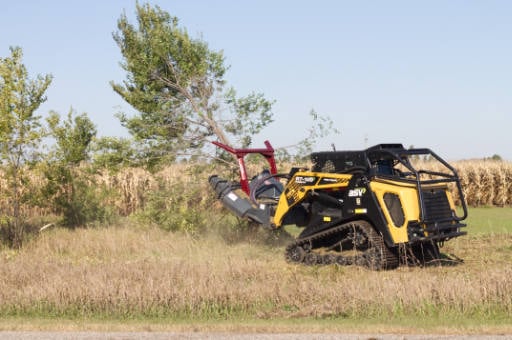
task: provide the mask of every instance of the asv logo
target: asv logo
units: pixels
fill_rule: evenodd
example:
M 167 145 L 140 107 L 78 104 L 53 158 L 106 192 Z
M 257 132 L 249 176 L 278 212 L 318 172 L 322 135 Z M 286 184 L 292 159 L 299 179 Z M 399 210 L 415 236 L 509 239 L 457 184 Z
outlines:
M 299 184 L 310 184 L 314 182 L 316 178 L 317 177 L 310 177 L 298 176 L 295 178 L 295 182 Z
M 348 195 L 348 197 L 361 197 L 365 194 L 366 190 L 366 188 L 357 188 L 349 190 Z

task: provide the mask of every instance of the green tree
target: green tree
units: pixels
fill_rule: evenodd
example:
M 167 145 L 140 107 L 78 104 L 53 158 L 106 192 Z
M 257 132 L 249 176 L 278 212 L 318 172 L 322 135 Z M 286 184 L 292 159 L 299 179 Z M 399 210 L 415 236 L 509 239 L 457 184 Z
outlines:
M 98 130 L 85 113 L 77 115 L 71 109 L 63 121 L 57 112 L 51 112 L 47 120 L 50 135 L 56 140 L 46 160 L 44 171 L 47 182 L 42 191 L 45 202 L 59 214 L 63 216 L 63 225 L 70 227 L 83 226 L 95 221 L 108 222 L 112 214 L 108 207 L 103 202 L 103 197 L 106 193 L 97 182 L 89 162 L 92 143 Z
M 93 123 L 88 117 L 85 112 L 77 116 L 72 109 L 68 113 L 66 120 L 61 121 L 60 115 L 52 110 L 47 119 L 49 129 L 51 134 L 56 139 L 56 146 L 53 157 L 64 162 L 64 163 L 76 166 L 89 158 L 90 145 L 97 133 L 97 129 Z
M 136 4 L 137 26 L 129 22 L 125 14 L 118 21 L 118 30 L 113 36 L 123 55 L 122 67 L 128 74 L 122 84 L 111 82 L 112 88 L 139 112 L 131 117 L 124 114 L 119 115 L 120 121 L 146 150 L 145 158 L 172 159 L 179 152 L 199 152 L 203 148 L 205 141 L 215 138 L 226 144 L 231 145 L 230 138 L 236 138 L 237 145 L 248 146 L 251 142 L 251 135 L 258 133 L 272 121 L 272 101 L 266 100 L 262 94 L 252 93 L 246 97 L 238 98 L 234 89 L 226 87 L 225 75 L 227 68 L 222 51 L 212 51 L 202 39 L 192 39 L 185 29 L 178 27 L 178 19 L 156 6 Z
M 46 101 L 45 93 L 50 84 L 52 79 L 51 75 L 39 75 L 34 79 L 30 79 L 26 68 L 22 62 L 23 53 L 20 47 L 10 47 L 11 56 L 4 58 L 0 58 L 0 160 L 9 189 L 3 193 L 9 201 L 8 210 L 2 212 L 1 227 L 4 235 L 7 234 L 9 240 L 14 247 L 20 247 L 24 238 L 26 219 L 22 212 L 22 205 L 27 203 L 31 195 L 26 189 L 29 183 L 29 178 L 26 173 L 27 169 L 37 157 L 37 153 L 43 133 L 40 118 L 35 113 L 42 103 Z
M 94 165 L 99 168 L 117 171 L 124 167 L 134 167 L 141 166 L 140 158 L 138 155 L 138 151 L 133 147 L 131 139 L 127 138 L 106 136 L 107 137 L 96 138 L 92 146 L 93 152 L 92 156 Z

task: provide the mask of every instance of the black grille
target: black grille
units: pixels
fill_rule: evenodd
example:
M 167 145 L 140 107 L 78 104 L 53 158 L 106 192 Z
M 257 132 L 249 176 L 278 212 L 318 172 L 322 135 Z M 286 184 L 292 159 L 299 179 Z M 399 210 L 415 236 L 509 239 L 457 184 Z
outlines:
M 451 209 L 446 192 L 443 188 L 438 190 L 426 190 L 422 191 L 425 211 L 424 212 L 424 221 L 433 221 L 448 220 L 453 218 L 452 210 Z
M 424 212 L 423 221 L 419 222 L 413 221 L 408 224 L 408 234 L 410 242 L 423 241 L 430 240 L 440 242 L 466 234 L 466 232 L 459 229 L 466 226 L 458 221 L 451 209 L 446 190 L 444 189 L 432 189 L 430 190 L 422 190 L 423 201 L 424 205 Z

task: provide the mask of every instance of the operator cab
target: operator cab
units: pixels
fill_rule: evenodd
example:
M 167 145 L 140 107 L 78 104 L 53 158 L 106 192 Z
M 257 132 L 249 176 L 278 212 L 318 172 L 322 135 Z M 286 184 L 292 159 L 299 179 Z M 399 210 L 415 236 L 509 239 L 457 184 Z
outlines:
M 390 160 L 378 160 L 373 164 L 372 168 L 374 168 L 376 173 L 376 174 L 393 175 L 394 173 L 394 165 L 392 161 Z

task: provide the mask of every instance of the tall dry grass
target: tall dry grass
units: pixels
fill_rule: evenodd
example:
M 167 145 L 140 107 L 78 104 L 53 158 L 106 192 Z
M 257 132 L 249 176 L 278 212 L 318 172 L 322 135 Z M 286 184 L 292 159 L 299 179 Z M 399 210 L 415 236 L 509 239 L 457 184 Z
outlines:
M 451 241 L 443 251 L 462 256 L 466 262 L 457 266 L 418 268 L 402 267 L 395 271 L 375 272 L 356 267 L 312 267 L 288 264 L 283 259 L 284 246 L 269 247 L 257 242 L 228 243 L 215 233 L 209 237 L 195 239 L 187 235 L 170 233 L 154 228 L 111 227 L 105 229 L 53 230 L 35 239 L 20 251 L 4 250 L 0 252 L 0 315 L 46 315 L 77 316 L 104 315 L 116 317 L 181 317 L 204 318 L 251 317 L 261 318 L 316 317 L 366 317 L 417 316 L 462 317 L 466 316 L 488 318 L 508 316 L 512 311 L 512 267 L 510 247 L 512 236 L 503 234 L 499 239 L 467 237 Z

